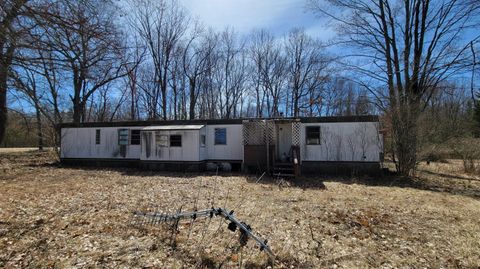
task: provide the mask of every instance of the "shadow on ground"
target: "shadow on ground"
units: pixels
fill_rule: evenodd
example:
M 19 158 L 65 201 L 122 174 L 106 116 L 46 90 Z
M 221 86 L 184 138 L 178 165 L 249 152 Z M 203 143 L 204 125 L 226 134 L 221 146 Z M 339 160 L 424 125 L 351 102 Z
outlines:
M 375 186 L 405 188 L 412 188 L 422 190 L 466 196 L 478 199 L 480 198 L 480 180 L 459 175 L 451 174 L 447 174 L 425 170 L 418 170 L 418 177 L 402 177 L 391 175 L 380 177 L 350 177 L 328 176 L 303 176 L 296 179 L 281 179 L 265 176 L 260 179 L 260 175 L 246 175 L 240 172 L 204 172 L 200 173 L 196 172 L 176 172 L 144 170 L 138 168 L 124 167 L 111 167 L 89 166 L 65 165 L 59 162 L 55 155 L 47 152 L 32 151 L 18 153 L 0 154 L 0 159 L 6 160 L 20 170 L 22 166 L 28 168 L 45 168 L 50 169 L 65 168 L 86 171 L 114 171 L 126 176 L 151 177 L 160 177 L 169 178 L 173 177 L 188 178 L 192 178 L 210 176 L 227 177 L 238 176 L 242 177 L 246 176 L 247 182 L 251 183 L 268 184 L 280 187 L 291 187 L 305 189 L 315 189 L 319 190 L 326 189 L 325 182 L 336 182 L 344 184 L 359 184 L 367 186 Z
M 454 175 L 443 173 L 430 171 L 428 170 L 420 169 L 419 171 L 423 173 L 429 174 L 430 175 L 444 177 L 448 178 L 452 178 L 461 180 L 476 181 L 480 181 L 480 180 L 473 178 L 471 178 L 459 175 Z
M 455 179 L 449 178 L 441 180 L 439 179 L 436 180 L 426 179 L 420 176 L 412 177 L 388 176 L 384 176 L 382 177 L 346 178 L 332 178 L 324 179 L 324 182 L 336 182 L 346 184 L 359 184 L 367 186 L 393 187 L 402 188 L 411 188 L 428 191 L 443 193 L 447 193 L 453 195 L 460 195 L 478 199 L 480 198 L 480 185 L 464 184 L 455 180 Z
M 366 176 L 349 176 L 315 175 L 305 176 L 295 179 L 283 180 L 266 176 L 260 179 L 260 183 L 267 184 L 276 185 L 280 187 L 285 186 L 295 187 L 305 189 L 317 189 L 321 190 L 327 188 L 325 182 L 334 182 L 344 184 L 357 184 L 366 186 L 377 187 L 411 188 L 415 189 L 449 194 L 454 195 L 460 195 L 478 199 L 480 198 L 480 180 L 457 175 L 452 175 L 421 170 L 416 177 L 403 177 L 393 174 L 376 177 Z M 256 183 L 260 177 L 251 176 L 246 180 L 252 183 Z

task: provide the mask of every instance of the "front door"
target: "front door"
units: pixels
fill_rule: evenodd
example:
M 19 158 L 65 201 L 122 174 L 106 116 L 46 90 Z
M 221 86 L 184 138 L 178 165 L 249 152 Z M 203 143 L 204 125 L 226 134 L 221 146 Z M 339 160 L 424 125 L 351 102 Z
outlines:
M 292 124 L 290 123 L 283 123 L 277 125 L 278 131 L 278 137 L 277 141 L 278 141 L 277 159 L 281 161 L 285 161 L 289 159 L 290 155 L 290 150 L 292 143 Z

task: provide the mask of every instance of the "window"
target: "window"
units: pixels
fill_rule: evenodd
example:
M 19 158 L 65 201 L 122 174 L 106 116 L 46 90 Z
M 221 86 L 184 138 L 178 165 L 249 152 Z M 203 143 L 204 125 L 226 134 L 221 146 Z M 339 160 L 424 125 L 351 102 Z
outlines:
M 170 147 L 181 147 L 182 145 L 182 136 L 180 135 L 170 135 Z
M 226 128 L 215 128 L 215 139 L 214 144 L 217 145 L 226 145 L 227 143 L 227 137 Z
M 132 145 L 140 145 L 140 130 L 131 130 L 131 134 L 130 143 Z
M 206 135 L 200 135 L 200 145 L 201 147 L 205 147 L 206 143 Z
M 98 145 L 100 144 L 101 138 L 101 131 L 100 129 L 96 129 L 95 140 L 95 144 Z
M 129 130 L 127 129 L 119 129 L 118 132 L 118 145 L 128 145 L 129 141 Z
M 156 132 L 155 137 L 157 147 L 158 146 L 164 147 L 168 147 L 168 136 L 166 135 L 161 134 L 161 132 Z
M 320 143 L 320 126 L 307 126 L 306 129 L 306 144 L 309 145 L 319 145 Z

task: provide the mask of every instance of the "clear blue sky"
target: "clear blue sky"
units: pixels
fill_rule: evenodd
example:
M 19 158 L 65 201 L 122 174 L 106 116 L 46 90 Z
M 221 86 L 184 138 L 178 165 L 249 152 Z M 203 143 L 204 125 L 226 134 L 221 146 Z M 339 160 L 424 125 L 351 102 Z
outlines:
M 263 28 L 271 31 L 277 36 L 281 36 L 294 27 L 303 27 L 312 37 L 324 40 L 330 38 L 334 33 L 325 27 L 323 22 L 315 17 L 311 12 L 307 12 L 305 8 L 306 0 L 181 0 L 180 2 L 187 8 L 193 17 L 197 18 L 207 26 L 220 30 L 228 26 L 234 27 L 240 34 L 247 34 L 253 29 L 258 29 Z

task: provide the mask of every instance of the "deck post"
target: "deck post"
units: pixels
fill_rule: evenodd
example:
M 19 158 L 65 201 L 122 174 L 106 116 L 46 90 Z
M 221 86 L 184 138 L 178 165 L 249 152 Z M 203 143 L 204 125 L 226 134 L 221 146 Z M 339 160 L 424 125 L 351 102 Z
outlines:
M 266 147 L 267 165 L 267 170 L 270 175 L 270 153 L 269 149 L 270 143 L 270 136 L 269 132 L 270 130 L 268 125 L 268 121 L 265 121 L 265 131 Z

